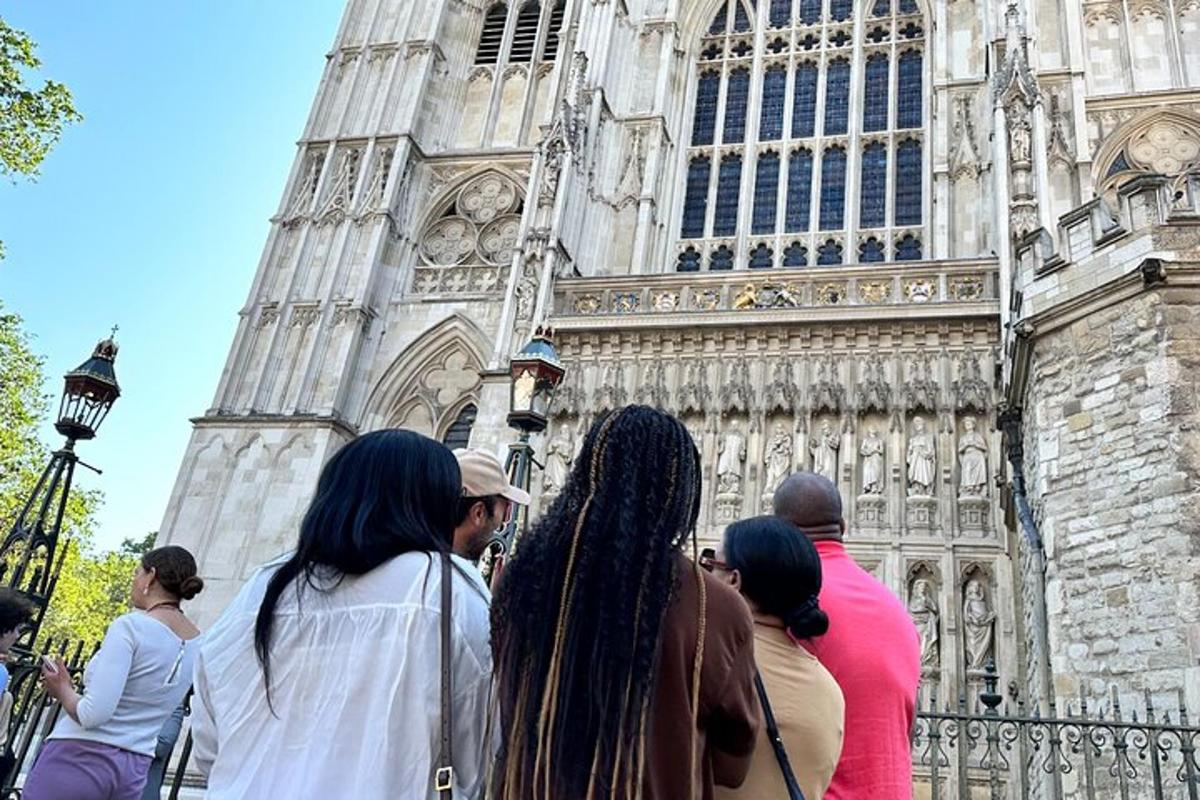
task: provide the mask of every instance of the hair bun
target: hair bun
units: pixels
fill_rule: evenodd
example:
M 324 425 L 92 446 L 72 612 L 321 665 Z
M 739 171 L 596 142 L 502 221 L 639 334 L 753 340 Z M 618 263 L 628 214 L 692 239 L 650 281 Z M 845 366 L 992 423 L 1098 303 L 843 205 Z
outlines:
M 204 587 L 204 581 L 199 577 L 193 575 L 182 580 L 179 589 L 179 596 L 185 600 L 190 600 L 202 591 Z
M 829 625 L 828 617 L 819 606 L 816 595 L 813 595 L 784 616 L 784 623 L 791 634 L 798 639 L 806 639 L 822 635 L 827 632 Z

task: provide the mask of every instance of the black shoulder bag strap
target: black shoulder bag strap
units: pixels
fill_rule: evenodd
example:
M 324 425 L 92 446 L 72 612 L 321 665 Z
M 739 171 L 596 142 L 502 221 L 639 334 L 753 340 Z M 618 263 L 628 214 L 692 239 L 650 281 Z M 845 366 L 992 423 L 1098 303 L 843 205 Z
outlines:
M 440 667 L 441 671 L 440 730 L 440 750 L 435 777 L 435 788 L 441 800 L 453 800 L 454 770 L 452 764 L 452 664 L 451 641 L 452 591 L 453 571 L 449 552 L 442 552 L 441 557 L 442 564 L 441 587 L 441 609 L 440 620 L 441 648 Z
M 787 788 L 789 800 L 804 800 L 804 796 L 797 782 L 793 772 L 772 710 L 760 675 L 756 669 L 754 681 L 767 728 L 767 732 Z

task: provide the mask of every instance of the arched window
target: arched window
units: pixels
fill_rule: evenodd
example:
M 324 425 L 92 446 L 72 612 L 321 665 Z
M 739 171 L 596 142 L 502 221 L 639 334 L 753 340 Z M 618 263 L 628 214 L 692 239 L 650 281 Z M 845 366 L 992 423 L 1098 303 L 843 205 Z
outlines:
M 442 438 L 442 442 L 448 449 L 467 448 L 471 431 L 477 415 L 477 407 L 473 404 L 469 404 L 463 407 L 455 419 L 447 429 Z
M 787 232 L 800 232 L 809 230 L 810 207 L 812 187 L 813 154 L 810 150 L 801 148 L 791 152 L 789 161 L 786 221 L 785 228 Z
M 755 199 L 753 213 L 752 232 L 756 234 L 769 234 L 775 231 L 779 170 L 779 154 L 773 151 L 766 151 L 760 155 L 757 165 L 755 189 Z
M 738 203 L 741 179 L 742 159 L 741 154 L 728 154 L 721 161 L 719 172 L 716 201 L 714 213 L 713 231 L 715 236 L 732 236 L 736 230 Z
M 921 186 L 922 162 L 921 143 L 911 138 L 901 143 L 897 150 L 895 183 L 896 207 L 895 215 L 897 224 L 902 225 L 918 224 L 921 218 L 922 195 Z
M 685 160 L 679 268 L 745 268 L 765 265 L 767 251 L 784 266 L 826 265 L 920 258 L 928 222 L 924 217 L 926 95 L 925 19 L 916 0 L 725 0 L 695 50 L 699 54 Z M 690 247 L 699 257 L 681 257 Z
M 508 8 L 504 3 L 498 3 L 490 7 L 485 17 L 474 64 L 481 65 L 495 65 L 498 60 L 502 43 Z
M 517 18 L 515 31 L 511 47 L 509 59 L 509 63 L 527 63 L 532 62 L 540 14 L 540 6 L 536 0 L 528 0 L 520 9 Z
M 706 156 L 696 156 L 692 161 L 689 168 L 684 211 L 683 238 L 698 238 L 703 236 L 706 215 L 708 186 L 711 169 L 710 159 Z
M 876 52 L 866 60 L 865 75 L 865 87 L 863 111 L 863 132 L 872 132 L 887 129 L 889 82 L 889 59 L 885 53 Z
M 863 153 L 860 204 L 860 228 L 879 228 L 885 225 L 887 150 L 886 145 L 880 142 L 873 142 L 865 146 Z
M 824 231 L 840 229 L 843 225 L 845 201 L 846 154 L 844 149 L 838 146 L 832 146 L 823 153 L 820 204 L 820 229 Z
M 763 80 L 761 112 L 758 141 L 776 141 L 783 135 L 784 110 L 787 76 L 786 68 L 781 65 L 773 65 L 766 70 Z
M 743 141 L 747 119 L 747 113 L 750 78 L 749 69 L 734 69 L 729 75 L 725 105 L 725 111 L 723 137 L 723 143 L 739 143 Z
M 548 30 L 541 60 L 545 62 L 554 61 L 557 55 L 559 40 L 559 32 L 563 24 L 565 9 L 565 0 L 555 0 L 551 11 Z

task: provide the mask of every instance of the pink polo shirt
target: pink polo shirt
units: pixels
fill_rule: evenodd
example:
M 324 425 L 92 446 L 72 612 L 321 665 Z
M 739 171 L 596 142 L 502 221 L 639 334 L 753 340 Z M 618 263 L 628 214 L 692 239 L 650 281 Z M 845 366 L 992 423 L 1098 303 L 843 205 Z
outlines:
M 920 637 L 904 605 L 885 585 L 855 563 L 839 541 L 815 541 L 822 565 L 822 587 L 818 600 L 831 621 L 827 634 L 803 643 L 829 671 L 842 690 L 845 701 L 844 747 L 826 796 L 826 800 L 911 800 L 913 795 L 910 735 L 914 721 L 917 689 L 920 676 Z

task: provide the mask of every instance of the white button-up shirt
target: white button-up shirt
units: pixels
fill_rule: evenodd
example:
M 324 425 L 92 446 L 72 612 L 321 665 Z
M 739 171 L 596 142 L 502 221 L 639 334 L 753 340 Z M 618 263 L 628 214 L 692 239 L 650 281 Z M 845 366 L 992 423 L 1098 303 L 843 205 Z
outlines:
M 271 637 L 272 715 L 253 643 L 254 622 L 268 581 L 283 559 L 260 568 L 204 638 L 196 668 L 193 727 L 196 765 L 208 777 L 209 800 L 253 798 L 354 798 L 360 800 L 436 797 L 432 780 L 440 747 L 440 558 L 435 554 L 409 553 L 390 560 L 364 576 L 348 576 L 326 592 L 305 587 L 298 600 L 294 582 L 280 597 Z M 454 797 L 480 797 L 490 752 L 487 725 L 492 663 L 489 642 L 489 593 L 473 564 L 455 557 L 452 624 Z

